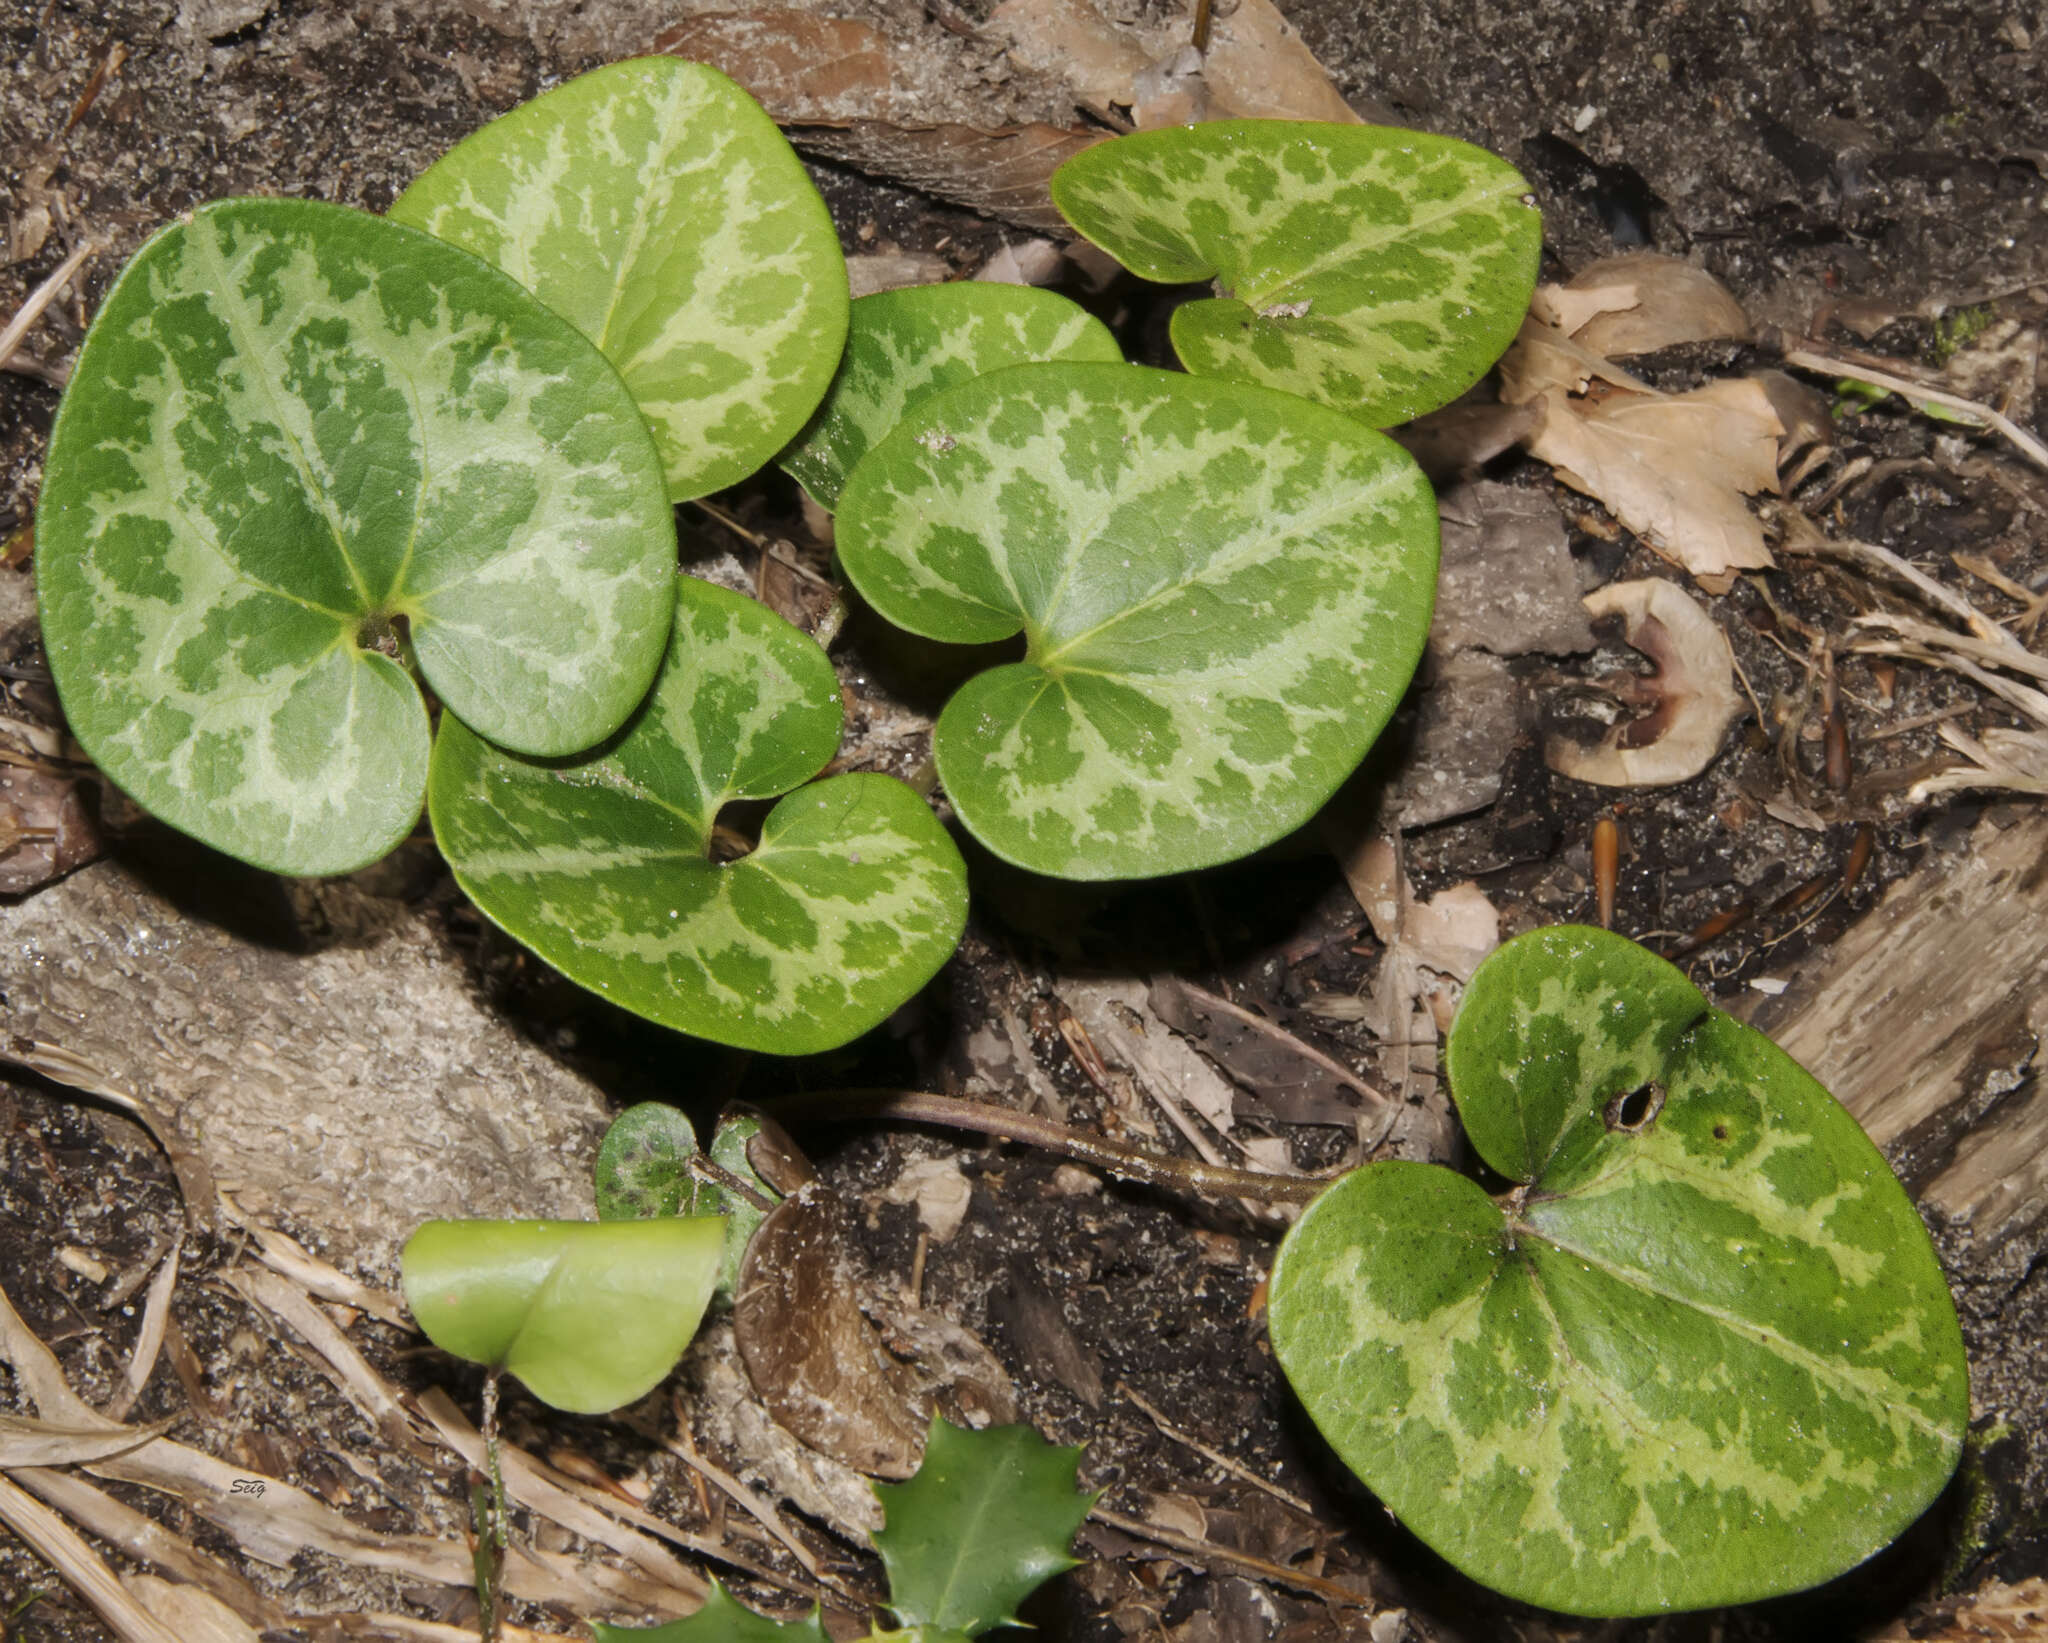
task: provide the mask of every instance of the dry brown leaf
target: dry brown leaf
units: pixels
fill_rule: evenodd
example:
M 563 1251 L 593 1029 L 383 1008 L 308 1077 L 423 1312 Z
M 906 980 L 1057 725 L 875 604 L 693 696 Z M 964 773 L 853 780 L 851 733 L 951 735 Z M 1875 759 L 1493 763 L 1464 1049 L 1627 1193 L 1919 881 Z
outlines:
M 875 29 L 857 20 L 825 17 L 792 8 L 767 8 L 746 13 L 703 13 L 681 20 L 654 38 L 654 51 L 714 66 L 735 80 L 781 124 L 890 117 L 892 74 L 887 42 Z
M 1562 326 L 1577 342 L 1608 358 L 1652 352 L 1681 343 L 1728 338 L 1748 340 L 1754 335 L 1747 316 L 1730 291 L 1712 275 L 1681 258 L 1653 252 L 1635 252 L 1594 262 L 1550 296 Z
M 1102 132 L 1037 123 L 992 131 L 958 124 L 898 125 L 878 119 L 791 126 L 786 135 L 801 149 L 1023 227 L 1065 234 L 1071 231 L 1051 201 L 1047 185 L 1054 170 L 1070 156 L 1104 138 Z
M 1913 1628 L 1903 1619 L 1870 1636 L 1869 1643 L 1974 1643 L 1984 1640 L 2009 1640 L 2014 1643 L 2048 1636 L 2048 1581 L 2037 1577 L 2010 1584 L 1994 1581 L 1963 1599 L 1946 1618 Z
M 1087 0 L 1005 0 L 992 11 L 985 26 L 989 35 L 1001 43 L 1017 66 L 1063 80 L 1072 92 L 1077 106 L 1106 113 L 1116 105 L 1130 110 L 1139 100 L 1133 81 L 1151 65 L 1152 59 L 1136 32 L 1106 15 Z
M 1269 0 L 1240 0 L 1236 9 L 1216 19 L 1201 70 L 1212 100 L 1221 112 L 1236 117 L 1358 122 L 1361 116 L 1345 101 L 1295 29 Z
M 1199 1042 L 1204 1052 L 1241 1086 L 1236 1107 L 1241 1112 L 1285 1121 L 1351 1128 L 1362 1113 L 1382 1113 L 1390 1098 L 1353 1071 L 1278 1025 L 1228 1000 L 1170 975 L 1153 979 L 1148 995 L 1149 1006 L 1177 1033 Z
M 1750 380 L 1723 380 L 1683 395 L 1613 394 L 1598 402 L 1576 400 L 1554 387 L 1542 395 L 1543 419 L 1527 448 L 1571 486 L 1599 499 L 1635 534 L 1695 577 L 1707 591 L 1725 592 L 1739 571 L 1774 565 L 1761 525 L 1743 500 L 1743 493 L 1776 490 L 1780 423 L 1762 386 Z
M 957 1233 L 971 1205 L 972 1187 L 954 1158 L 913 1158 L 881 1193 L 882 1201 L 899 1205 L 914 1205 L 925 1231 L 936 1243 L 945 1244 Z
M 1645 393 L 1655 392 L 1651 385 L 1573 340 L 1560 325 L 1546 317 L 1552 312 L 1543 300 L 1547 291 L 1539 290 L 1529 316 L 1525 317 L 1516 340 L 1499 363 L 1502 402 L 1512 405 L 1529 403 L 1556 389 L 1578 395 L 1596 378 L 1618 387 Z
M 883 1350 L 879 1336 L 861 1311 L 845 1243 L 844 1208 L 830 1189 L 815 1181 L 784 1200 L 762 1223 L 749 1244 L 735 1298 L 733 1316 L 738 1348 L 756 1392 L 779 1424 L 818 1452 L 870 1476 L 903 1479 L 915 1471 L 922 1455 L 926 1415 L 913 1404 L 907 1376 Z
M 1669 785 L 1696 777 L 1718 756 L 1726 731 L 1746 706 L 1734 680 L 1732 657 L 1725 636 L 1702 607 L 1673 582 L 1653 578 L 1611 584 L 1586 597 L 1586 608 L 1595 621 L 1620 617 L 1626 642 L 1651 660 L 1654 672 L 1647 678 L 1625 671 L 1603 681 L 1609 690 L 1645 712 L 1614 726 L 1590 749 L 1561 735 L 1549 738 L 1545 761 L 1560 774 L 1600 786 L 1634 787 Z

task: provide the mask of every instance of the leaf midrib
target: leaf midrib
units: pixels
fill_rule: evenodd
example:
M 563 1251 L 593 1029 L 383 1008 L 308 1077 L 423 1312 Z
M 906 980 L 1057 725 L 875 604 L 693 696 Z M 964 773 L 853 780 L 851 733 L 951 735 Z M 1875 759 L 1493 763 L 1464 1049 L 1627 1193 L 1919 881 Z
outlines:
M 1898 1409 L 1921 1434 L 1943 1445 L 1952 1440 L 1946 1428 L 1906 1400 L 1888 1400 L 1864 1386 L 1852 1368 L 1790 1340 L 1772 1326 L 1725 1311 L 1656 1283 L 1644 1274 L 1621 1267 L 1604 1255 L 1563 1240 L 1522 1221 L 1513 1230 L 1560 1253 L 1589 1265 L 1623 1286 L 1684 1308 L 1731 1335 L 1748 1335 L 1850 1400 L 1880 1413 Z M 1566 1339 L 1559 1324 L 1560 1343 Z

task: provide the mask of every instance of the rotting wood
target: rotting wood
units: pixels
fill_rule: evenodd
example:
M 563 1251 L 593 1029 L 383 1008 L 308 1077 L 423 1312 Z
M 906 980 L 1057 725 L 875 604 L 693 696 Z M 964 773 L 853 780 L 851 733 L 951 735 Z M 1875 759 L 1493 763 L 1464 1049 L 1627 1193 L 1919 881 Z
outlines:
M 2048 1030 L 2048 810 L 2032 809 L 2009 821 L 1980 823 L 1963 858 L 1904 880 L 1866 917 L 1791 973 L 1786 993 L 1754 1006 L 1750 1017 L 1842 1100 L 1886 1152 L 1917 1199 L 1963 1238 L 1969 1264 L 2017 1276 L 2048 1241 L 2048 1096 L 2037 1073 L 2040 1039 Z

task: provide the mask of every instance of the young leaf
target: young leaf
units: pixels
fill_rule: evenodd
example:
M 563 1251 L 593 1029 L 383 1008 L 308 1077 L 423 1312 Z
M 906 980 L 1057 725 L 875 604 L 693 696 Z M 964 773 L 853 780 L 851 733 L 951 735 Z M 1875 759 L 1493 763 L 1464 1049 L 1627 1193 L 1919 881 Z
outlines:
M 741 1110 L 722 1113 L 717 1121 L 710 1149 L 711 1160 L 773 1202 L 782 1196 L 756 1170 L 749 1155 L 749 1144 L 764 1126 L 759 1112 Z M 728 1221 L 727 1244 L 718 1285 L 718 1293 L 729 1300 L 733 1296 L 747 1248 L 768 1212 L 738 1194 L 719 1191 L 718 1198 Z
M 1220 295 L 1176 308 L 1171 323 L 1172 344 L 1189 371 L 1268 384 L 1341 409 L 1381 428 L 1447 405 L 1481 376 L 1511 342 L 1533 293 L 1541 244 L 1540 220 L 1523 179 L 1499 157 L 1452 139 L 1392 128 L 1235 119 L 1136 133 L 1088 148 L 1065 162 L 1051 180 L 1054 202 L 1077 229 L 1143 278 L 1175 283 L 1214 278 Z
M 972 678 L 943 709 L 934 739 L 938 771 L 965 824 L 997 855 L 1035 871 L 1085 880 L 1154 875 L 1236 859 L 1300 825 L 1356 765 L 1392 712 L 1423 650 L 1436 577 L 1437 521 L 1432 491 L 1406 452 L 1354 420 L 1272 390 L 1130 366 L 1062 363 L 1015 366 L 926 399 L 863 460 L 842 494 L 837 541 L 845 573 L 884 617 L 919 634 L 966 643 L 1026 634 L 1026 660 Z
M 1314 1202 L 1281 1246 L 1270 1285 L 1272 1342 L 1289 1379 L 1338 1455 L 1417 1533 L 1464 1571 L 1514 1597 L 1581 1615 L 1632 1615 L 1747 1601 L 1819 1584 L 1889 1542 L 1933 1500 L 1957 1463 L 1970 1400 L 1962 1341 L 1940 1268 L 1912 1204 L 1855 1120 L 1767 1038 L 1711 1007 L 1672 965 L 1605 931 L 1563 926 L 1506 944 L 1476 973 L 1450 1036 L 1446 1067 L 1470 1136 L 1486 1163 L 1520 1184 L 1500 1200 L 1440 1167 L 1389 1161 L 1352 1173 Z
M 970 1635 L 1015 1622 L 1015 1609 L 1037 1586 L 1076 1563 L 1067 1550 L 1098 1496 L 1075 1488 L 1081 1449 L 1052 1446 L 1029 1426 L 1015 1425 L 968 1432 L 934 1416 L 919 1472 L 903 1484 L 871 1484 L 886 1513 L 886 1525 L 872 1536 L 890 1579 L 889 1607 L 906 1626 Z
M 693 1127 L 682 1112 L 663 1101 L 636 1103 L 611 1123 L 601 1143 L 593 1169 L 596 1206 L 601 1220 L 620 1220 L 723 1212 L 717 1189 L 700 1182 L 689 1166 L 699 1151 Z
M 723 1218 L 699 1216 L 627 1221 L 431 1221 L 422 1225 L 401 1252 L 404 1294 L 416 1321 L 436 1345 L 457 1356 L 512 1373 L 542 1402 L 570 1412 L 599 1414 L 643 1397 L 671 1371 L 696 1330 L 715 1283 L 723 1244 Z
M 1057 359 L 1121 362 L 1122 354 L 1107 328 L 1067 298 L 1034 288 L 968 281 L 874 293 L 854 301 L 846 352 L 831 387 L 807 429 L 781 456 L 781 464 L 822 507 L 835 508 L 845 481 L 860 458 L 914 406 L 939 390 L 1009 365 Z
M 99 310 L 54 426 L 38 523 L 37 580 L 51 667 L 72 728 L 97 763 L 149 812 L 225 852 L 274 871 L 312 875 L 352 870 L 391 849 L 417 820 L 428 759 L 428 719 L 391 627 L 404 623 L 420 674 L 453 712 L 503 744 L 550 755 L 589 745 L 614 730 L 647 690 L 669 633 L 675 538 L 656 453 L 618 376 L 586 340 L 503 275 L 425 234 L 345 208 L 297 200 L 231 200 L 204 207 L 155 235 L 128 266 Z
M 651 1628 L 631 1628 L 592 1623 L 596 1643 L 829 1643 L 816 1610 L 801 1621 L 778 1621 L 751 1611 L 732 1597 L 714 1577 L 705 1603 L 692 1615 Z
M 613 742 L 577 760 L 542 762 L 512 756 L 444 720 L 434 752 L 429 803 L 435 834 L 460 884 L 487 915 L 565 974 L 622 1006 L 684 1032 L 751 1049 L 794 1055 L 835 1047 L 875 1025 L 928 981 L 954 948 L 965 922 L 965 871 L 957 850 L 924 801 L 902 783 L 878 774 L 841 775 L 799 787 L 833 756 L 843 714 L 836 675 L 817 644 L 749 598 L 688 577 L 679 582 L 672 650 L 647 702 Z M 713 827 L 725 802 L 787 794 L 763 824 L 758 847 L 736 861 L 713 859 Z
M 846 334 L 848 294 L 844 263 L 827 209 L 796 156 L 768 116 L 732 80 L 704 65 L 648 56 L 599 68 L 510 111 L 457 145 L 401 195 L 390 215 L 458 244 L 502 268 L 584 332 L 616 364 L 654 430 L 675 501 L 704 495 L 752 474 L 802 426 L 832 378 Z

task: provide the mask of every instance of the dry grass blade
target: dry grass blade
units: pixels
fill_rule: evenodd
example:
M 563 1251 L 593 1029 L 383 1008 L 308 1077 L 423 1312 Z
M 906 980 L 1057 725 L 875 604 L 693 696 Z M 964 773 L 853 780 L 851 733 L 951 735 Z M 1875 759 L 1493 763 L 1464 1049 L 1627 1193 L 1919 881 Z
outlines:
M 1877 369 L 1801 348 L 1784 353 L 1786 364 L 1839 378 L 1847 377 L 1897 393 L 1911 401 L 1931 403 L 1979 419 L 2043 469 L 2048 469 L 2048 445 L 1994 408 Z
M 248 1218 L 230 1195 L 224 1192 L 218 1197 L 226 1218 L 249 1233 L 255 1241 L 257 1256 L 264 1264 L 300 1286 L 318 1299 L 353 1308 L 408 1332 L 416 1328 L 401 1300 L 388 1292 L 361 1283 L 315 1255 L 287 1235 Z
M 174 1424 L 170 1419 L 144 1426 L 105 1428 L 96 1426 L 72 1427 L 21 1416 L 0 1415 L 0 1469 L 73 1465 L 109 1458 L 146 1443 Z
M 1164 1435 L 1197 1453 L 1226 1473 L 1259 1489 L 1302 1515 L 1314 1519 L 1315 1513 L 1309 1502 L 1264 1478 L 1257 1473 L 1176 1426 L 1157 1408 L 1125 1383 L 1119 1383 L 1118 1390 L 1123 1396 L 1146 1414 Z
M 0 329 L 0 368 L 6 367 L 29 332 L 69 281 L 99 248 L 96 244 L 89 242 L 76 247 L 56 270 L 32 291 L 5 327 Z
M 74 1473 L 31 1467 L 12 1473 L 14 1480 L 74 1523 L 134 1559 L 170 1573 L 186 1583 L 206 1589 L 259 1629 L 284 1628 L 290 1619 L 283 1608 L 236 1573 L 200 1551 L 162 1525 Z
M 57 1569 L 62 1576 L 99 1615 L 124 1643 L 191 1643 L 159 1623 L 125 1590 L 102 1557 L 61 1517 L 10 1480 L 0 1476 L 0 1520 Z
M 152 1281 L 146 1298 L 141 1326 L 120 1391 L 105 1412 L 110 1418 L 124 1419 L 149 1380 L 163 1345 L 180 1266 L 180 1251 L 173 1245 Z

